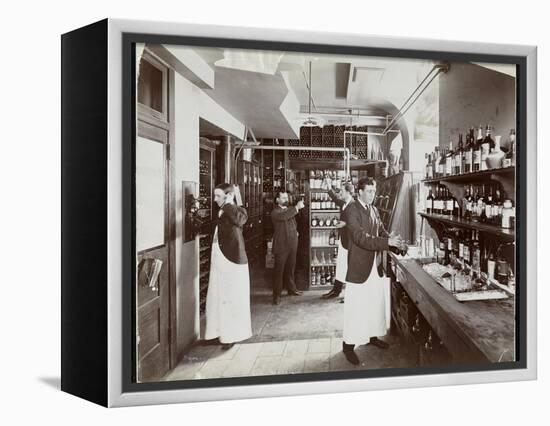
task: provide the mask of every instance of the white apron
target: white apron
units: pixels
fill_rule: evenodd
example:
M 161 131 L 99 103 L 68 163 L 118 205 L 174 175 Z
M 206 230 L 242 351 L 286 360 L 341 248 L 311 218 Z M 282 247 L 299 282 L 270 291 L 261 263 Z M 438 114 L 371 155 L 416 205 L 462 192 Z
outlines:
M 344 248 L 341 242 L 341 239 L 339 239 L 336 265 L 336 272 L 335 279 L 341 282 L 341 283 L 345 283 L 348 265 L 348 250 Z
M 214 241 L 212 245 L 210 274 L 206 302 L 206 328 L 204 338 L 208 340 L 218 338 L 221 343 L 232 343 L 247 339 L 252 336 L 251 323 L 250 296 L 250 281 L 248 264 L 237 264 L 228 260 L 222 252 L 217 241 L 217 227 L 214 234 Z
M 368 343 L 371 337 L 385 336 L 390 326 L 391 313 L 390 294 L 390 281 L 388 277 L 379 277 L 375 258 L 369 277 L 365 283 L 359 284 L 346 282 L 346 287 L 344 301 L 344 320 L 343 339 L 346 344 L 360 345 Z

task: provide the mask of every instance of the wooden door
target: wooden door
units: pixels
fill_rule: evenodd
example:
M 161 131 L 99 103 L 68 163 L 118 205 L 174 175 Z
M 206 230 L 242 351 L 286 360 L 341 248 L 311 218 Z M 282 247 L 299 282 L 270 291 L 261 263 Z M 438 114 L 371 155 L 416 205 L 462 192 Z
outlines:
M 152 125 L 139 121 L 136 145 L 136 246 L 137 250 L 136 309 L 136 343 L 137 377 L 138 381 L 148 381 L 158 379 L 168 371 L 170 363 L 170 271 L 172 266 L 170 262 L 170 179 L 168 131 Z

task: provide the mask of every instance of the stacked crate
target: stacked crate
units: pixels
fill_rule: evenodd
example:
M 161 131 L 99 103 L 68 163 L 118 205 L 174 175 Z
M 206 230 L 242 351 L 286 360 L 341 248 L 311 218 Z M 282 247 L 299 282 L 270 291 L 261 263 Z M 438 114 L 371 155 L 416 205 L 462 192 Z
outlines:
M 355 151 L 356 141 L 357 135 L 353 134 L 347 134 L 346 138 L 345 139 L 345 144 L 347 148 L 348 148 L 351 155 L 356 155 Z M 346 130 L 349 131 L 355 131 L 357 130 L 357 126 L 346 126 Z
M 356 135 L 355 142 L 355 150 L 354 154 L 360 159 L 367 159 L 368 147 L 368 139 L 367 135 Z M 367 126 L 361 126 L 356 129 L 361 132 L 367 132 Z
M 335 147 L 334 137 L 335 133 L 335 125 L 325 125 L 322 129 L 322 146 L 327 147 Z M 335 152 L 327 151 L 321 153 L 323 159 L 332 159 L 336 158 Z
M 310 147 L 311 145 L 311 127 L 303 126 L 300 129 L 300 146 L 305 147 Z M 302 159 L 310 159 L 311 157 L 311 151 L 305 150 L 301 150 L 299 156 Z
M 292 160 L 294 159 L 298 159 L 300 156 L 300 151 L 296 150 L 290 150 L 288 153 L 288 158 Z M 298 139 L 291 139 L 287 140 L 287 146 L 292 147 L 296 146 L 300 146 L 300 140 Z
M 314 147 L 322 147 L 323 145 L 322 128 L 318 126 L 316 126 L 311 128 L 311 146 Z M 323 152 L 321 151 L 311 151 L 311 159 L 318 160 L 322 159 L 323 157 Z
M 333 141 L 334 147 L 343 148 L 344 146 L 344 136 L 345 126 L 343 125 L 338 125 L 340 126 L 335 126 L 334 133 L 334 137 Z M 341 160 L 343 159 L 343 152 L 335 152 L 333 158 Z

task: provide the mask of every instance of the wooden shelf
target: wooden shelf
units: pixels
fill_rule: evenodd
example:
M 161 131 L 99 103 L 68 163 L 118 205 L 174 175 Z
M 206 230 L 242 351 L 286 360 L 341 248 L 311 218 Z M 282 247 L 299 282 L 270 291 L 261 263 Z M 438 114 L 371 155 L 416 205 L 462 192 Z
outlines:
M 336 209 L 332 210 L 310 210 L 311 213 L 340 213 L 340 210 Z
M 515 170 L 514 165 L 509 167 L 492 169 L 475 172 L 461 174 L 429 179 L 425 179 L 421 182 L 428 184 L 433 183 L 437 183 L 442 181 L 449 182 L 473 182 L 481 180 L 492 179 L 492 176 L 508 176 L 513 177 Z
M 310 229 L 313 230 L 322 230 L 337 229 L 341 229 L 340 227 L 336 226 L 310 226 Z
M 505 229 L 497 226 L 463 219 L 451 216 L 435 214 L 429 214 L 421 212 L 419 214 L 429 220 L 434 220 L 457 227 L 477 230 L 481 232 L 488 233 L 507 241 L 515 241 L 515 234 L 514 230 Z

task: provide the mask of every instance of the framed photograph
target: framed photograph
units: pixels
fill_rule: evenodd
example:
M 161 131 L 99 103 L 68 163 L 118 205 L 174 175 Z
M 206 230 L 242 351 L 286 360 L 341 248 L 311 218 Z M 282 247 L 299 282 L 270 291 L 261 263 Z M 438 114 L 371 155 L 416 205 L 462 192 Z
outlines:
M 105 406 L 120 406 L 458 384 L 529 380 L 536 379 L 536 47 L 106 19 L 62 35 L 62 390 Z

